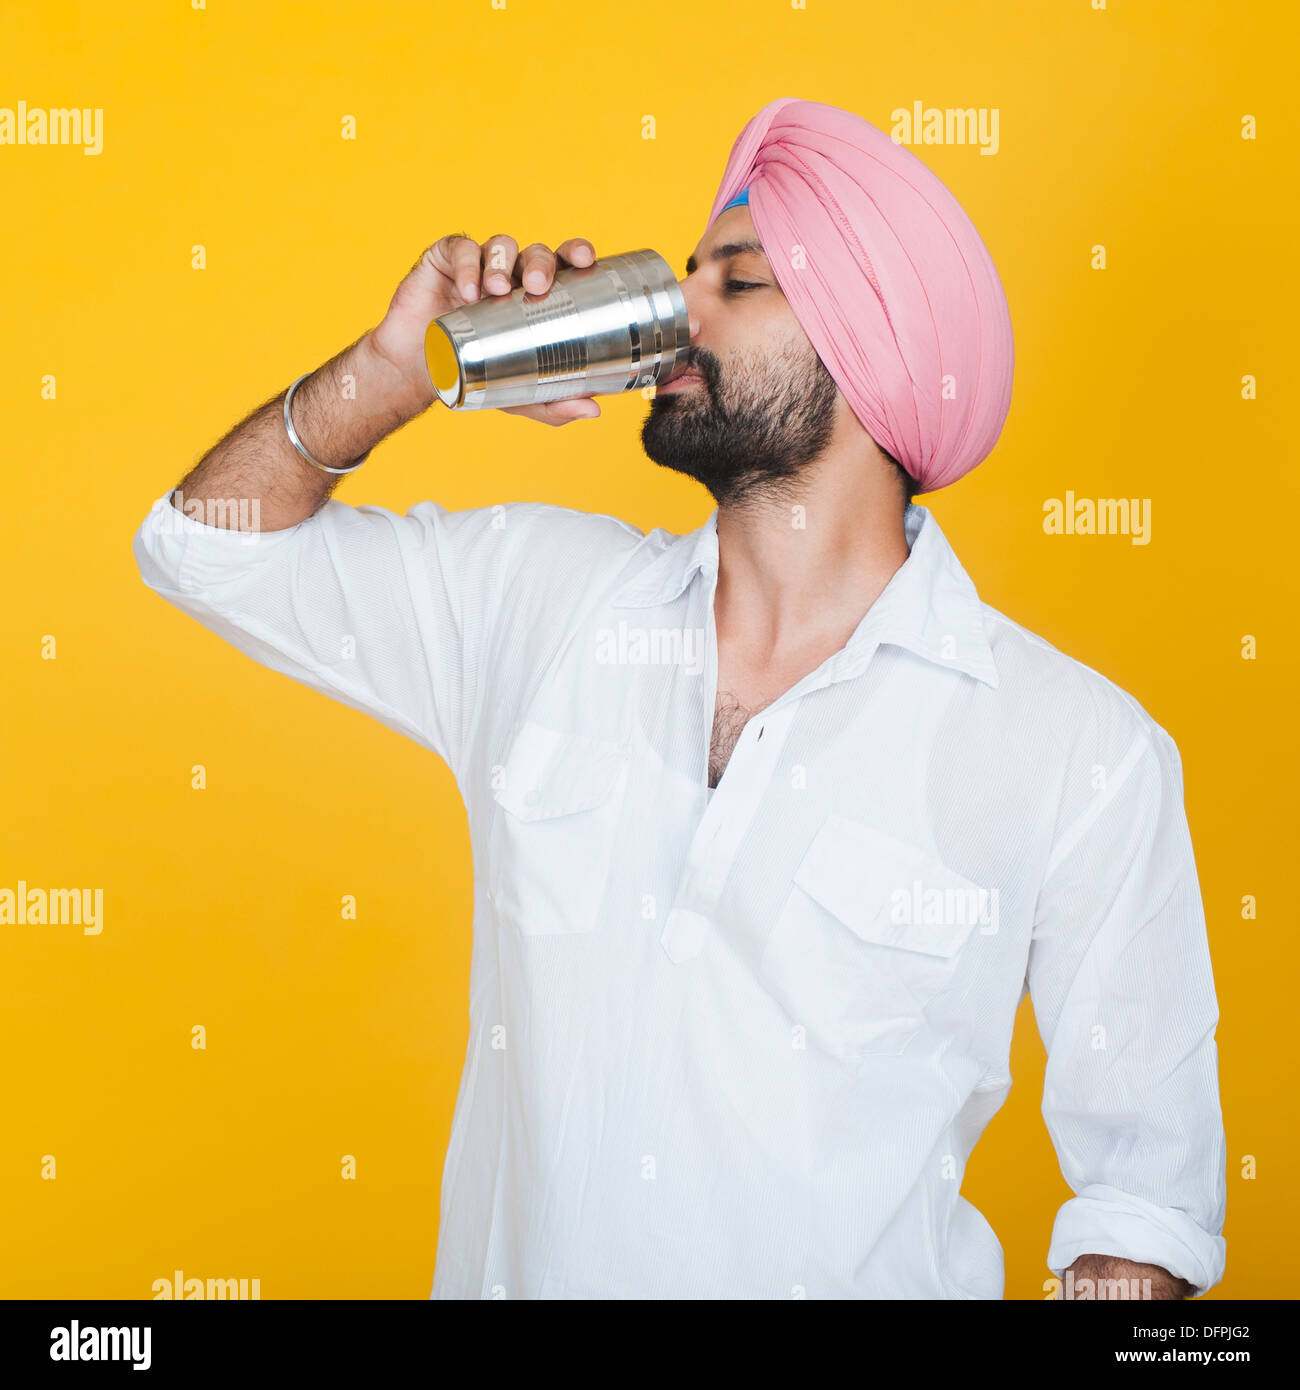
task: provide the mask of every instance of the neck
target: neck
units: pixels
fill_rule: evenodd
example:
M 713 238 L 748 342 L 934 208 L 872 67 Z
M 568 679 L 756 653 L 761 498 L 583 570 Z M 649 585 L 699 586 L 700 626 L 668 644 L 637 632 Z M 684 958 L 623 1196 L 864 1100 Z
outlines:
M 778 663 L 797 659 L 801 653 L 841 647 L 910 553 L 904 528 L 905 506 L 891 467 L 829 467 L 830 460 L 819 460 L 801 478 L 797 495 L 749 499 L 717 509 L 719 561 L 715 614 L 719 644 L 735 644 Z

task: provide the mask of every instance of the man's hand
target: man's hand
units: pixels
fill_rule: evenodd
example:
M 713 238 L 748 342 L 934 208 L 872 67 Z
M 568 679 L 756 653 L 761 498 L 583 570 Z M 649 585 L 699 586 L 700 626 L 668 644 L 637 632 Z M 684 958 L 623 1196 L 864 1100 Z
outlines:
M 1092 1280 L 1093 1298 L 1115 1300 L 1132 1299 L 1134 1286 L 1130 1281 L 1136 1281 L 1137 1298 L 1146 1298 L 1146 1281 L 1150 1281 L 1150 1300 L 1183 1300 L 1193 1292 L 1193 1286 L 1186 1281 L 1175 1277 L 1162 1267 L 1099 1254 L 1087 1254 L 1078 1258 L 1070 1268 L 1077 1297 L 1081 1280 Z M 1063 1297 L 1063 1290 L 1056 1296 Z
M 425 333 L 431 321 L 457 308 L 472 304 L 484 296 L 504 297 L 520 286 L 530 296 L 542 297 L 550 290 L 556 271 L 567 265 L 585 267 L 595 263 L 594 247 L 588 239 L 570 238 L 553 251 L 537 242 L 520 249 L 515 239 L 502 233 L 479 244 L 463 233 L 444 236 L 424 252 L 395 292 L 383 322 L 368 335 L 373 347 L 392 365 L 405 384 L 404 398 L 412 402 L 412 413 L 427 408 L 436 399 L 425 360 Z M 600 407 L 588 396 L 530 406 L 505 407 L 502 411 L 554 425 L 600 415 Z

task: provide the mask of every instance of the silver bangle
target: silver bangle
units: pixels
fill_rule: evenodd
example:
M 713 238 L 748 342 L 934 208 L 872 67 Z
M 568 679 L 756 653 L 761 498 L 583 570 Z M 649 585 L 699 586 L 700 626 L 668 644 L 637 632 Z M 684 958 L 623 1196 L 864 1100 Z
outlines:
M 316 460 L 307 450 L 300 439 L 294 427 L 291 416 L 291 404 L 293 396 L 299 385 L 313 373 L 304 374 L 292 383 L 285 395 L 283 414 L 285 428 L 290 442 L 304 460 L 317 469 L 332 474 L 347 474 L 360 467 L 369 456 L 369 450 L 347 468 L 332 468 Z

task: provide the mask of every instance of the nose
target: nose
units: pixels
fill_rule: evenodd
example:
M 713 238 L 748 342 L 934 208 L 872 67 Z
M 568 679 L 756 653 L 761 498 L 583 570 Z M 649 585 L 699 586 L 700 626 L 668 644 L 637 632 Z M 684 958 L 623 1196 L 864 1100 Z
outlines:
M 679 284 L 687 307 L 689 324 L 689 334 L 690 340 L 693 344 L 700 332 L 700 321 L 693 307 L 694 291 L 690 283 L 691 277 L 680 279 Z

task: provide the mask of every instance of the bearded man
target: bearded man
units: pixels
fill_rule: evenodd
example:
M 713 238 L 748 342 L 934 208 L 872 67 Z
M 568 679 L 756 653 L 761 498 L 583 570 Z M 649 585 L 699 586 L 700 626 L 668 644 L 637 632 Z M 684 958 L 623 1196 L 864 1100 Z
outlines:
M 782 98 L 764 106 L 739 135 L 681 285 L 691 323 L 681 370 L 656 393 L 641 435 L 649 459 L 701 481 L 717 505 L 694 532 L 641 531 L 617 518 L 528 501 L 455 511 L 422 501 L 404 515 L 329 498 L 337 478 L 435 399 L 422 348 L 430 320 L 487 295 L 546 292 L 558 266 L 594 263 L 589 239 L 520 248 L 511 236 L 445 235 L 422 255 L 374 330 L 241 423 L 156 505 L 135 536 L 145 583 L 258 661 L 381 720 L 448 762 L 465 801 L 475 865 L 468 1046 L 445 1163 L 434 1298 L 1002 1298 L 1002 1247 L 959 1187 L 972 1148 L 1010 1090 L 1009 1050 L 1017 1007 L 1029 991 L 1048 1057 L 1042 1109 L 1070 1189 L 1050 1237 L 1046 1264 L 1061 1278 L 1139 1279 L 1152 1298 L 1204 1293 L 1224 1271 L 1225 1147 L 1218 1094 L 1215 991 L 1175 743 L 1130 695 L 983 603 L 931 513 L 912 499 L 957 481 L 991 453 L 1009 410 L 1014 355 L 1008 307 L 990 253 L 953 195 L 919 159 L 853 112 Z M 157 525 L 166 508 L 224 499 L 256 501 L 253 541 L 234 524 Z M 554 425 L 600 414 L 591 397 L 510 410 Z M 322 818 L 331 859 L 347 854 L 346 808 Z

